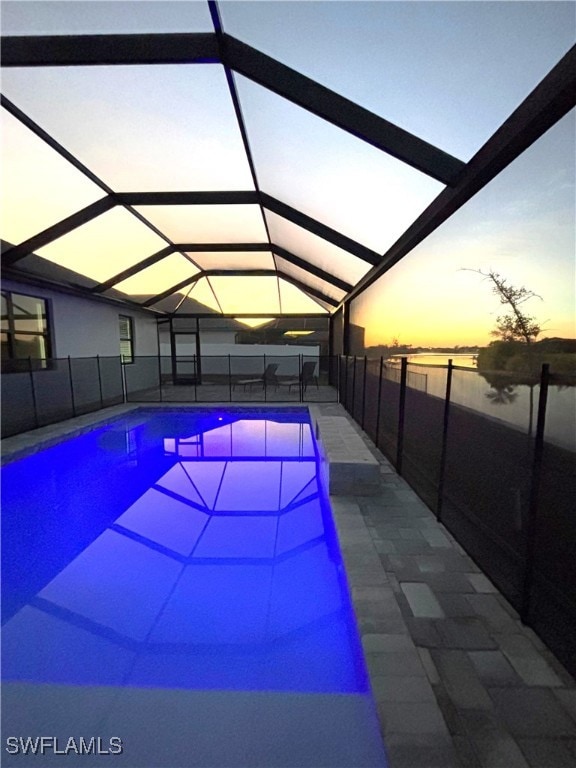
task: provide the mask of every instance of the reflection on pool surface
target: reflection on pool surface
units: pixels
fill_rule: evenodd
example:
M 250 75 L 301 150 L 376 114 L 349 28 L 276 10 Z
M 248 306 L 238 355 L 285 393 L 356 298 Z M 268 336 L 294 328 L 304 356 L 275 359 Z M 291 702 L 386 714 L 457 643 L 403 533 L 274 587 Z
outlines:
M 8 465 L 3 470 L 3 661 L 5 732 L 57 733 L 64 738 L 74 732 L 121 737 L 127 740 L 126 756 L 115 756 L 115 761 L 134 766 L 233 765 L 382 766 L 385 761 L 328 505 L 318 484 L 318 458 L 306 411 L 263 414 L 170 411 L 155 415 L 141 412 Z M 177 748 L 174 733 L 188 740 Z M 197 750 L 190 756 L 191 737 Z

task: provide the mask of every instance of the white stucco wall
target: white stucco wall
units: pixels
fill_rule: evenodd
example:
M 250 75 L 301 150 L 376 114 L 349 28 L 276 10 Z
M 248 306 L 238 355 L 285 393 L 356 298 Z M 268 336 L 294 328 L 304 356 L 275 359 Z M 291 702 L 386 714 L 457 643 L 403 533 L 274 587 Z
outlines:
M 232 375 L 239 375 L 258 376 L 264 373 L 266 366 L 270 364 L 277 364 L 276 375 L 281 376 L 295 376 L 299 374 L 301 362 L 318 359 L 314 375 L 318 375 L 319 351 L 319 346 L 273 345 L 263 345 L 201 344 L 202 364 L 202 370 L 204 374 L 228 374 L 228 355 L 232 356 L 230 362 Z
M 61 293 L 52 290 L 6 280 L 1 284 L 5 290 L 48 299 L 52 330 L 53 357 L 64 357 L 119 356 L 119 327 L 118 316 L 122 314 L 133 318 L 135 355 L 157 355 L 158 349 L 157 341 L 156 320 L 154 315 L 123 307 Z
M 212 331 L 201 328 L 200 332 L 201 344 L 235 344 L 236 331 L 225 330 L 219 331 Z
M 202 356 L 224 356 L 231 355 L 237 357 L 270 357 L 274 356 L 283 357 L 297 357 L 301 355 L 305 357 L 319 357 L 319 346 L 277 345 L 270 344 L 268 345 L 258 344 L 250 345 L 244 344 L 240 345 L 232 344 L 217 344 L 205 343 L 201 338 L 201 352 Z

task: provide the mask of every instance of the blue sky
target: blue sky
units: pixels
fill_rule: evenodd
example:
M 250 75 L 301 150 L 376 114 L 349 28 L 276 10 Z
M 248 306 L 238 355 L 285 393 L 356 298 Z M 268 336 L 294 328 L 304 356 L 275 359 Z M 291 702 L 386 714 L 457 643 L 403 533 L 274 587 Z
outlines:
M 468 2 L 387 2 L 329 2 L 225 2 L 220 5 L 226 31 L 465 161 L 480 147 L 574 43 L 576 6 L 569 2 L 492 2 L 483 0 Z

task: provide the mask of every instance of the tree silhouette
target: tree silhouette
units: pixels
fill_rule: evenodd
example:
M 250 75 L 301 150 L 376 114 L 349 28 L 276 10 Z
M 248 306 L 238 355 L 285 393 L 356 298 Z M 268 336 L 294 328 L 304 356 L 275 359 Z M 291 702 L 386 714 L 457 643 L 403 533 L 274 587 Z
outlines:
M 515 385 L 509 385 L 498 386 L 492 385 L 490 391 L 485 394 L 485 397 L 490 400 L 490 402 L 496 405 L 503 405 L 513 403 L 518 396 Z
M 481 270 L 468 270 L 479 274 L 492 283 L 492 293 L 498 297 L 501 304 L 506 305 L 511 308 L 511 313 L 498 316 L 496 320 L 496 328 L 491 331 L 492 335 L 504 341 L 519 341 L 526 344 L 526 351 L 530 357 L 531 346 L 542 330 L 541 326 L 534 317 L 524 313 L 521 307 L 524 303 L 533 298 L 543 299 L 540 295 L 524 287 L 517 288 L 509 284 L 507 280 L 498 273 L 492 270 L 485 272 Z
M 495 329 L 491 331 L 491 335 L 504 342 L 513 343 L 522 343 L 525 347 L 525 367 L 530 374 L 535 373 L 535 364 L 533 352 L 533 343 L 541 332 L 542 328 L 535 317 L 525 314 L 522 305 L 533 298 L 543 299 L 540 295 L 524 287 L 516 287 L 510 284 L 506 279 L 493 270 L 486 272 L 479 269 L 470 271 L 475 272 L 492 283 L 492 293 L 497 296 L 501 304 L 509 308 L 510 312 L 497 317 Z M 530 390 L 528 435 L 532 433 L 533 423 L 534 401 L 533 395 L 535 383 L 528 383 Z M 502 404 L 506 402 L 513 402 L 513 398 L 506 399 L 505 391 L 501 390 L 499 394 L 488 393 L 487 397 L 494 403 Z

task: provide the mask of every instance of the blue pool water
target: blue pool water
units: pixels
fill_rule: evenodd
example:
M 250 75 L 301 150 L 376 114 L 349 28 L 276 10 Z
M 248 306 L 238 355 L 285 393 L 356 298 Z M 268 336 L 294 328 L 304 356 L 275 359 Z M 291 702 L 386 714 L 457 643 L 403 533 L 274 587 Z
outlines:
M 6 466 L 2 472 L 3 675 L 13 727 L 19 727 L 16 713 L 42 701 L 73 719 L 84 709 L 99 712 L 92 728 L 106 729 L 123 722 L 124 733 L 132 733 L 132 760 L 144 743 L 138 729 L 152 729 L 168 696 L 176 719 L 186 710 L 197 747 L 197 763 L 188 755 L 185 764 L 234 765 L 301 765 L 384 765 L 384 757 L 377 733 L 364 665 L 329 507 L 319 485 L 317 452 L 306 411 L 255 413 L 228 411 L 140 412 Z M 271 728 L 283 733 L 296 718 L 301 737 L 318 717 L 309 746 L 299 744 L 297 756 L 277 743 L 262 747 Z M 249 709 L 259 722 L 260 738 L 246 751 L 247 730 L 229 733 Z M 230 721 L 226 734 L 200 747 L 199 729 L 215 731 L 224 716 Z M 163 752 L 147 765 L 180 764 Z M 221 743 L 227 739 L 245 758 L 233 757 Z M 71 720 L 61 719 L 54 727 L 64 732 Z M 346 746 L 333 745 L 347 733 Z

